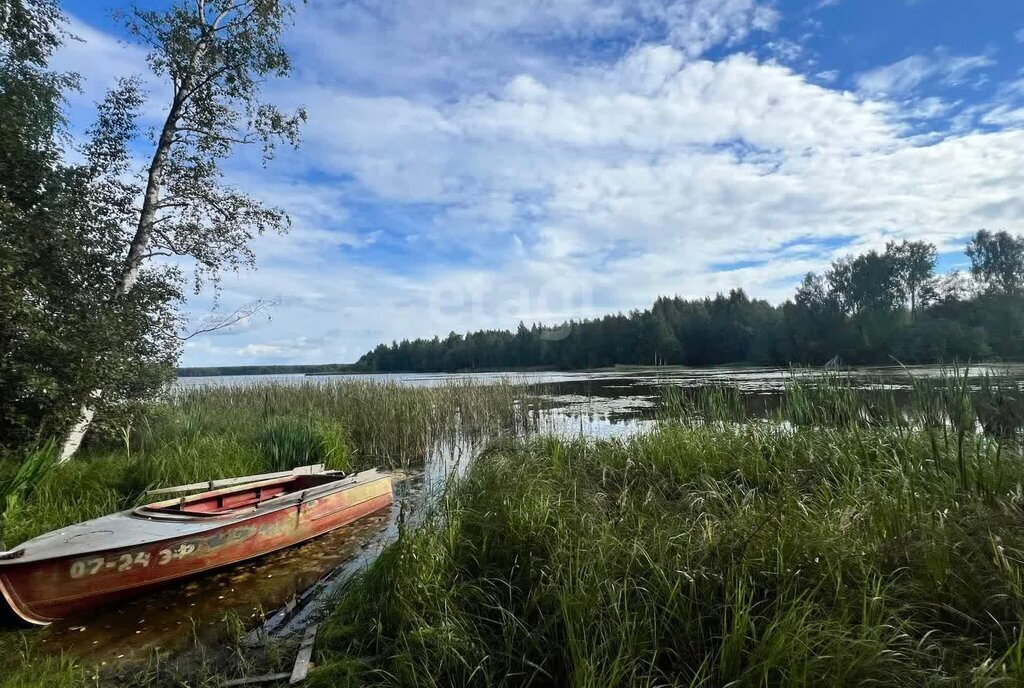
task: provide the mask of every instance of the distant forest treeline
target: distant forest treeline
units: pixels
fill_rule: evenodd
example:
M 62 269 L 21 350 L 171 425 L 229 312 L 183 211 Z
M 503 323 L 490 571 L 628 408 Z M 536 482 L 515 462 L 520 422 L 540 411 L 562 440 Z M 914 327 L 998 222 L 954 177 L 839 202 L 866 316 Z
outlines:
M 587 368 L 627 364 L 645 365 L 678 364 L 698 366 L 745 362 L 767 364 L 822 364 L 836 358 L 848 364 L 893 362 L 921 363 L 995 359 L 1024 361 L 1024 237 L 979 230 L 965 251 L 971 263 L 970 271 L 936 275 L 936 246 L 925 242 L 890 243 L 884 252 L 873 251 L 835 261 L 824 274 L 807 274 L 792 299 L 778 306 L 748 296 L 740 289 L 702 299 L 660 297 L 650 309 L 606 316 L 596 320 L 570 321 L 556 327 L 520 324 L 516 332 L 492 330 L 383 344 L 363 356 L 353 368 L 365 371 L 452 371 L 478 369 Z
M 255 365 L 233 366 L 197 367 L 177 368 L 178 377 L 200 377 L 236 375 L 285 374 L 330 374 L 351 372 L 354 367 L 350 364 L 316 364 L 312 365 Z

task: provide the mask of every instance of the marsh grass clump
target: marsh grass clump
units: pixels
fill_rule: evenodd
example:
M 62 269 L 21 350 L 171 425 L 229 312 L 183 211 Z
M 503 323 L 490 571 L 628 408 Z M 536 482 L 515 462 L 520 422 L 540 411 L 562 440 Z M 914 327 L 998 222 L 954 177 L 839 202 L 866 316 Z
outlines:
M 256 445 L 266 467 L 272 471 L 283 471 L 310 464 L 324 464 L 326 468 L 333 470 L 348 470 L 352 462 L 352 449 L 342 430 L 338 427 L 323 421 L 316 421 L 306 418 L 278 417 L 267 420 L 257 432 Z
M 656 431 L 624 441 L 541 440 L 499 447 L 479 458 L 422 527 L 408 533 L 343 593 L 320 635 L 321 659 L 313 685 L 462 686 L 543 686 L 690 685 L 696 686 L 1019 685 L 1024 679 L 1024 648 L 1020 620 L 1024 615 L 1024 501 L 1021 456 L 1007 457 L 997 471 L 986 445 L 971 441 L 962 456 L 971 481 L 963 486 L 953 443 L 937 463 L 927 434 L 884 428 L 786 430 L 769 425 L 721 426 L 663 423 Z
M 57 455 L 57 444 L 53 441 L 48 441 L 30 450 L 19 465 L 6 467 L 9 475 L 0 476 L 0 550 L 4 550 L 4 526 L 8 520 L 15 518 L 18 510 L 31 495 L 56 463 Z
M 823 376 L 811 378 L 793 376 L 785 385 L 779 410 L 779 418 L 799 427 L 852 428 L 856 427 L 901 426 L 906 424 L 906 402 L 900 390 L 881 382 L 867 385 L 859 383 L 850 376 L 834 372 L 826 372 Z
M 679 420 L 691 422 L 728 423 L 740 423 L 748 421 L 750 417 L 746 407 L 746 398 L 738 387 L 715 385 L 696 388 L 685 388 L 673 385 L 665 389 L 659 400 L 658 407 L 658 416 L 666 420 Z
M 1018 379 L 985 371 L 975 375 L 969 367 L 951 366 L 932 376 L 917 375 L 908 370 L 904 376 L 875 377 L 830 371 L 809 376 L 793 369 L 780 394 L 760 395 L 765 403 L 756 403 L 758 395 L 744 394 L 738 387 L 708 386 L 697 388 L 667 387 L 659 401 L 658 416 L 662 420 L 692 423 L 743 423 L 758 419 L 805 428 L 825 427 L 842 429 L 877 428 L 903 429 L 907 431 L 934 430 L 947 435 L 983 434 L 1001 441 L 1019 443 L 1024 429 L 1024 383 Z
M 0 647 L 5 653 L 5 673 L 0 674 L 0 685 L 4 688 L 75 688 L 97 684 L 96 678 L 97 672 L 92 667 L 84 666 L 69 655 L 55 656 L 42 656 L 30 652 L 25 645 L 11 642 L 0 636 Z
M 1020 380 L 999 376 L 985 374 L 972 392 L 975 410 L 980 424 L 986 433 L 1004 439 L 1017 440 L 1024 429 L 1024 387 Z

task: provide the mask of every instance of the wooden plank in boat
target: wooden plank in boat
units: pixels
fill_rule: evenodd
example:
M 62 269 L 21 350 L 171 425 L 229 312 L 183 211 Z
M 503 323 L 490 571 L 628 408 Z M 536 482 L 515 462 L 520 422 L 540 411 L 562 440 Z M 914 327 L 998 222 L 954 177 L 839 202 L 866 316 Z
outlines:
M 144 494 L 155 495 L 198 490 L 209 490 L 252 482 L 299 475 L 327 473 L 323 463 L 299 467 L 288 471 L 215 480 L 150 490 Z

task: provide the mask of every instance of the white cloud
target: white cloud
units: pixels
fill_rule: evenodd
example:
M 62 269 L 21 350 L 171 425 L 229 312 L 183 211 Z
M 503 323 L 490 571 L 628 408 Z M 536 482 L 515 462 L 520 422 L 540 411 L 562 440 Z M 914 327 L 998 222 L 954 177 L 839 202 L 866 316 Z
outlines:
M 744 39 L 753 31 L 773 31 L 779 20 L 779 12 L 769 5 L 751 0 L 692 0 L 672 3 L 666 8 L 666 23 L 669 28 L 669 40 L 689 57 L 698 56 L 717 44 L 734 45 Z
M 58 71 L 79 73 L 82 77 L 82 92 L 66 94 L 72 102 L 89 105 L 102 99 L 107 90 L 115 86 L 119 77 L 139 76 L 144 78 L 144 86 L 152 90 L 159 88 L 159 80 L 149 72 L 146 62 L 146 51 L 137 45 L 125 43 L 87 24 L 73 15 L 69 15 L 67 29 L 73 37 L 67 40 L 54 55 L 50 64 L 52 68 Z
M 301 13 L 288 45 L 300 64 L 318 64 L 318 77 L 330 81 L 340 77 L 363 92 L 377 95 L 401 93 L 435 101 L 466 89 L 484 90 L 519 73 L 546 75 L 561 72 L 567 58 L 579 64 L 590 59 L 593 39 L 616 39 L 632 35 L 647 41 L 668 42 L 692 58 L 717 45 L 733 45 L 754 33 L 774 31 L 780 13 L 766 0 L 526 0 L 517 3 L 504 0 L 443 0 L 436 2 L 393 0 L 387 3 L 320 2 Z M 555 43 L 574 54 L 566 56 L 550 49 Z
M 519 74 L 489 94 L 467 96 L 442 106 L 403 98 L 358 96 L 341 89 L 306 89 L 312 124 L 306 138 L 318 154 L 307 162 L 335 174 L 350 176 L 395 207 L 428 203 L 442 206 L 415 238 L 428 257 L 434 246 L 463 249 L 490 259 L 491 267 L 425 265 L 400 278 L 384 269 L 335 262 L 301 275 L 271 266 L 251 278 L 293 291 L 295 312 L 332 313 L 350 360 L 378 341 L 480 327 L 513 326 L 518 319 L 554 321 L 643 305 L 662 292 L 696 296 L 738 285 L 764 297 L 783 299 L 802 272 L 823 267 L 835 254 L 821 245 L 838 246 L 853 236 L 855 248 L 877 247 L 892 237 L 924 238 L 950 249 L 973 227 L 989 224 L 1019 230 L 1024 209 L 1013 189 L 1023 182 L 1024 133 L 1014 131 L 945 137 L 925 145 L 903 136 L 902 119 L 937 115 L 946 104 L 924 98 L 910 109 L 825 88 L 788 69 L 739 54 L 719 62 L 693 60 L 669 46 L 643 46 L 608 67 L 586 66 L 556 75 Z M 724 272 L 715 265 L 759 258 L 765 263 Z M 317 118 L 319 109 L 347 112 L 345 122 Z M 796 246 L 817 247 L 814 253 L 793 253 Z
M 993 65 L 995 61 L 984 55 L 950 55 L 943 51 L 938 51 L 930 55 L 914 55 L 892 64 L 879 67 L 857 75 L 856 82 L 860 91 L 876 97 L 896 97 L 909 94 L 928 80 L 937 79 L 948 85 L 960 85 L 977 72 Z
M 1015 39 L 1020 43 L 1024 43 L 1024 27 L 1020 28 L 1022 29 L 1017 30 L 1014 34 Z
M 800 43 L 786 39 L 780 39 L 766 42 L 763 47 L 774 59 L 785 64 L 793 64 L 804 55 L 804 48 Z
M 1011 107 L 1003 105 L 995 108 L 986 113 L 980 118 L 981 122 L 990 125 L 1003 127 L 1014 126 L 1024 126 L 1024 107 Z
M 589 147 L 625 147 L 635 150 L 662 151 L 678 146 L 713 145 L 737 140 L 765 150 L 820 148 L 859 148 L 880 144 L 892 135 L 892 126 L 883 118 L 884 107 L 808 83 L 785 67 L 760 63 L 746 55 L 735 55 L 720 62 L 698 61 L 683 64 L 680 53 L 661 45 L 636 50 L 612 68 L 575 77 L 560 88 L 535 88 L 531 98 L 476 98 L 451 113 L 462 130 L 481 138 L 512 138 L 535 143 L 547 142 Z

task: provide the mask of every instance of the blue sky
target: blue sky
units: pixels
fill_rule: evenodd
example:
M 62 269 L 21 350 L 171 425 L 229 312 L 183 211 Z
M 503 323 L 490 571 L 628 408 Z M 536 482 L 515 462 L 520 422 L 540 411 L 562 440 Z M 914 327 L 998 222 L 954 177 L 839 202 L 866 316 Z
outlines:
M 700 296 L 737 286 L 777 303 L 789 296 L 804 271 L 823 269 L 833 258 L 905 238 L 936 242 L 942 269 L 962 267 L 965 238 L 981 227 L 1024 233 L 1024 2 L 1011 0 L 520 0 L 313 0 L 299 7 L 285 41 L 296 63 L 293 78 L 265 85 L 267 98 L 309 111 L 303 146 L 262 169 L 257 155 L 239 154 L 226 167 L 229 180 L 293 215 L 292 233 L 256 241 L 258 270 L 225 277 L 220 309 L 260 298 L 280 299 L 273 316 L 187 343 L 185 365 L 352 361 L 380 341 L 537 321 L 548 323 L 647 306 L 660 294 Z M 144 50 L 128 43 L 104 0 L 65 1 L 78 42 L 68 44 L 56 64 L 82 73 L 86 86 L 68 99 L 73 125 L 88 124 L 93 104 L 118 75 L 145 72 Z M 150 116 L 155 122 L 167 87 L 150 79 Z M 187 305 L 198 320 L 213 307 L 212 294 L 200 294 Z

